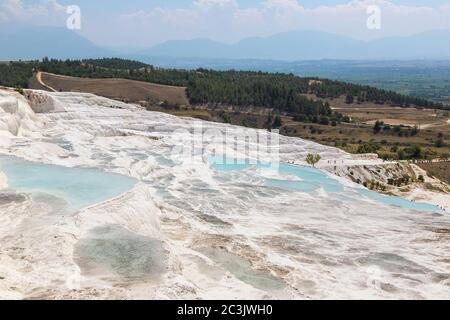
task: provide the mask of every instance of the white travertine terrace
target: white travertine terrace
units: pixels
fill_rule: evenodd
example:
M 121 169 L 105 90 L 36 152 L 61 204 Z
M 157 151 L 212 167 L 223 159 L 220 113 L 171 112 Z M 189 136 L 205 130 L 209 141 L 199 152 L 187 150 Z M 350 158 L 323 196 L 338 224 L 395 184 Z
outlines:
M 38 201 L 31 195 L 8 188 L 4 175 L 0 171 L 0 297 L 17 299 L 26 298 L 99 298 L 134 299 L 200 298 L 245 299 L 285 298 L 290 299 L 325 298 L 448 298 L 450 294 L 450 233 L 449 217 L 386 206 L 350 193 L 330 194 L 323 190 L 312 193 L 288 191 L 265 187 L 261 182 L 264 178 L 290 178 L 253 169 L 242 172 L 215 172 L 207 163 L 187 162 L 175 165 L 170 157 L 173 145 L 187 145 L 196 139 L 193 129 L 198 120 L 179 118 L 87 94 L 26 91 L 27 99 L 10 90 L 0 90 L 0 154 L 12 155 L 29 160 L 66 166 L 87 166 L 134 177 L 140 181 L 133 189 L 117 198 L 70 215 L 59 214 L 58 201 Z M 353 164 L 380 163 L 379 160 L 358 158 L 336 149 L 300 139 L 280 137 L 280 154 L 282 161 L 301 163 L 307 153 L 320 153 L 324 159 Z M 240 128 L 222 124 L 202 122 L 203 129 L 236 130 Z M 345 188 L 354 186 L 350 181 L 341 180 Z

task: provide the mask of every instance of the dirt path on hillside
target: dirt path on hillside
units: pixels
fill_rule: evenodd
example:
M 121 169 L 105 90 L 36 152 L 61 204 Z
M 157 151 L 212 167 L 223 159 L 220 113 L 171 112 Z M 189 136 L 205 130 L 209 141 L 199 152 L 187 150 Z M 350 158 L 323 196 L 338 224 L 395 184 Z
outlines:
M 444 127 L 450 125 L 450 119 L 445 122 L 436 123 L 421 125 L 421 129 L 426 129 L 433 128 Z
M 57 92 L 57 90 L 56 90 L 50 86 L 44 83 L 42 79 L 42 74 L 41 72 L 37 72 L 36 77 L 36 78 L 40 85 L 44 86 L 44 87 L 53 92 Z

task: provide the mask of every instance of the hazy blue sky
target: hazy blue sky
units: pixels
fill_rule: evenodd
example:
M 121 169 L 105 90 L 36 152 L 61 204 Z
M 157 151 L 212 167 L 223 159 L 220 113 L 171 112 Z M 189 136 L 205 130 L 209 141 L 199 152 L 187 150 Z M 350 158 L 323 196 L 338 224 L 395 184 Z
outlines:
M 434 29 L 450 28 L 450 0 L 436 0 L 423 1 L 415 0 L 219 0 L 94 0 L 0 0 L 0 22 L 6 22 L 12 25 L 23 23 L 39 25 L 65 26 L 67 18 L 66 5 L 79 5 L 82 15 L 82 28 L 78 32 L 100 45 L 111 46 L 128 46 L 139 47 L 150 46 L 171 39 L 209 38 L 224 42 L 235 42 L 245 37 L 256 36 L 266 36 L 279 32 L 301 29 L 310 29 L 326 31 L 361 39 L 371 39 L 379 37 L 411 34 Z M 366 25 L 368 17 L 366 10 L 371 5 L 377 5 L 381 10 L 381 30 L 369 30 Z
M 58 2 L 65 5 L 72 4 L 78 4 L 86 7 L 87 8 L 98 8 L 104 10 L 104 5 L 108 4 L 107 11 L 119 13 L 128 12 L 157 6 L 173 8 L 181 8 L 179 7 L 189 8 L 192 4 L 193 0 L 134 0 L 130 1 L 124 0 L 80 0 L 76 1 L 70 0 L 62 0 Z M 390 2 L 401 5 L 434 6 L 449 4 L 449 0 L 394 0 Z M 307 8 L 313 8 L 322 5 L 331 5 L 344 4 L 351 1 L 346 0 L 299 0 L 298 3 Z M 239 5 L 244 8 L 256 7 L 266 1 L 263 0 L 238 0 Z M 39 3 L 39 0 L 30 0 L 22 2 L 26 3 Z

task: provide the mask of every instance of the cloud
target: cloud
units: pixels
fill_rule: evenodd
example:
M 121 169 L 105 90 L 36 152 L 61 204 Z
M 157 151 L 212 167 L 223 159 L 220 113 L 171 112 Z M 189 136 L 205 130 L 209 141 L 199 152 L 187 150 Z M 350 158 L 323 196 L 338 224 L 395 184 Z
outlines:
M 37 25 L 63 25 L 67 18 L 66 7 L 60 4 L 55 0 L 46 0 L 34 5 L 24 5 L 23 0 L 0 0 L 0 22 L 7 22 L 16 23 L 18 22 Z
M 400 35 L 408 35 L 427 30 L 441 28 L 450 28 L 450 16 L 448 10 L 442 7 L 438 8 L 419 6 L 398 5 L 386 0 L 354 0 L 347 3 L 331 6 L 318 6 L 314 8 L 305 8 L 295 0 L 266 0 L 261 10 L 265 15 L 267 23 L 271 24 L 280 31 L 286 31 L 296 29 L 312 29 L 337 33 L 361 39 L 369 39 L 378 37 Z M 368 15 L 366 9 L 374 4 L 381 9 L 381 16 L 382 26 L 380 30 L 369 30 L 366 26 Z
M 439 7 L 432 7 L 425 5 L 398 5 L 389 0 L 350 0 L 346 3 L 335 5 L 321 5 L 306 8 L 297 0 L 263 0 L 257 5 L 242 7 L 239 0 L 193 0 L 188 7 L 159 6 L 126 14 L 103 13 L 100 17 L 92 12 L 83 12 L 88 18 L 83 15 L 83 28 L 80 32 L 95 42 L 105 45 L 136 45 L 147 46 L 173 39 L 210 38 L 219 41 L 234 42 L 246 37 L 255 36 L 267 36 L 280 32 L 295 30 L 320 30 L 361 39 L 371 39 L 379 37 L 414 34 L 423 31 L 435 29 L 450 28 L 450 4 Z M 65 8 L 55 0 L 47 0 L 35 5 L 24 5 L 21 0 L 0 0 L 0 20 L 19 21 L 40 25 L 46 24 L 64 26 L 66 18 Z M 369 5 L 378 5 L 382 12 L 380 30 L 369 30 L 366 26 L 368 15 L 366 10 Z
M 265 18 L 263 13 L 259 10 L 255 8 L 247 8 L 249 9 L 238 10 L 234 12 L 233 17 L 232 19 L 236 26 L 244 26 L 248 27 L 254 25 L 252 26 L 258 25 L 256 26 L 263 25 Z
M 125 14 L 118 17 L 116 24 L 132 29 L 140 29 L 147 30 L 151 43 L 155 43 L 164 41 L 168 39 L 190 39 L 196 37 L 206 37 L 215 38 L 219 37 L 222 40 L 236 40 L 232 34 L 236 34 L 234 23 L 241 26 L 244 15 L 250 15 L 251 11 L 239 9 L 238 3 L 234 0 L 195 0 L 189 8 L 172 8 L 156 7 L 146 12 L 142 11 L 130 14 Z
M 406 35 L 437 28 L 450 28 L 450 6 L 444 6 L 436 8 L 424 6 L 398 5 L 386 0 L 353 0 L 343 4 L 329 6 L 319 5 L 314 8 L 304 8 L 298 0 L 266 0 L 251 8 L 241 8 L 237 0 L 195 0 L 190 7 L 183 9 L 174 9 L 157 7 L 144 14 L 136 14 L 120 17 L 132 24 L 138 24 L 148 30 L 152 29 L 167 30 L 166 37 L 177 39 L 201 37 L 208 37 L 218 40 L 230 42 L 249 36 L 265 36 L 279 32 L 301 29 L 311 29 L 331 32 L 362 39 L 368 39 L 385 36 Z M 370 30 L 365 26 L 368 16 L 366 10 L 369 5 L 376 5 L 380 7 L 382 15 L 382 30 Z M 150 41 L 155 42 L 164 41 L 164 36 L 154 36 Z
M 200 10 L 204 10 L 217 9 L 217 8 L 222 9 L 237 9 L 238 7 L 238 3 L 234 0 L 195 0 L 193 3 L 193 7 Z

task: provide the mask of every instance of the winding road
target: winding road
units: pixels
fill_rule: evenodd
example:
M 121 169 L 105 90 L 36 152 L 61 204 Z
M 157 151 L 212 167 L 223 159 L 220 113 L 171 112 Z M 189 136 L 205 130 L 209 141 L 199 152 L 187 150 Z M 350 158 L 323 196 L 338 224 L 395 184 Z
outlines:
M 53 92 L 57 92 L 57 90 L 56 90 L 50 86 L 49 86 L 43 82 L 42 77 L 42 72 L 37 72 L 36 77 L 36 78 L 40 85 L 44 86 L 44 87 Z

